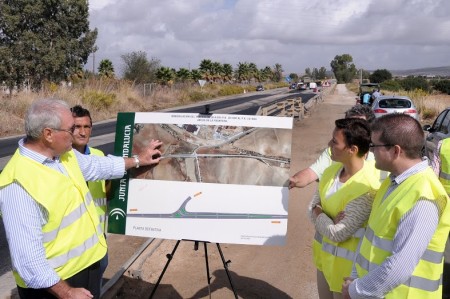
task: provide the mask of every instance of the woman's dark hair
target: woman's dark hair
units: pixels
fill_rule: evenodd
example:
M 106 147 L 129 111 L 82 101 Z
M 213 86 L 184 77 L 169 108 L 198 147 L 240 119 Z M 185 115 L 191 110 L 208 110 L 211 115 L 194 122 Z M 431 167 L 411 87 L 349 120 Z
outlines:
M 371 141 L 371 133 L 369 125 L 367 121 L 362 119 L 354 118 L 347 118 L 343 119 L 339 119 L 335 121 L 336 129 L 342 130 L 345 140 L 346 145 L 349 147 L 354 145 L 358 147 L 358 156 L 363 157 L 369 150 L 369 145 Z

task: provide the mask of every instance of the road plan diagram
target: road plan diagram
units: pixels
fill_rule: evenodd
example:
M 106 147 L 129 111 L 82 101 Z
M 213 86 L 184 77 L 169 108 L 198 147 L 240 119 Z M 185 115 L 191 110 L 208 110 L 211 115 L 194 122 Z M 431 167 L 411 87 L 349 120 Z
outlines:
M 115 221 L 125 220 L 124 234 L 175 239 L 188 239 L 217 242 L 256 244 L 283 244 L 287 223 L 288 182 L 290 167 L 290 153 L 292 120 L 288 118 L 230 115 L 210 115 L 174 113 L 136 113 L 128 126 L 131 146 L 123 144 L 122 149 L 129 149 L 133 154 L 142 151 L 153 138 L 163 142 L 161 159 L 159 165 L 129 170 L 128 177 L 118 189 L 127 196 L 118 196 L 117 207 L 111 204 L 109 225 L 114 231 Z M 127 156 L 132 154 L 126 150 Z

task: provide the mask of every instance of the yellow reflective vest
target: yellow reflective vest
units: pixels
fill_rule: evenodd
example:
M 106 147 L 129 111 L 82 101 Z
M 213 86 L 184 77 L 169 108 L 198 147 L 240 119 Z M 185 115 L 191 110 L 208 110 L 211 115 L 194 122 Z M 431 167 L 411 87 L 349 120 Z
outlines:
M 365 161 L 363 168 L 344 183 L 339 190 L 327 198 L 326 195 L 333 183 L 336 176 L 342 167 L 342 163 L 335 163 L 326 169 L 319 184 L 319 193 L 323 210 L 330 218 L 335 218 L 339 212 L 343 211 L 348 203 L 356 199 L 365 194 L 370 193 L 374 196 L 380 185 L 379 178 L 381 172 L 374 167 L 375 161 L 371 161 Z M 360 228 L 355 234 L 345 241 L 341 242 L 335 242 L 317 232 L 313 242 L 313 247 L 314 261 L 317 268 L 322 271 L 327 281 L 331 291 L 340 293 L 342 288 L 343 278 L 350 276 L 354 259 L 360 238 L 364 235 L 364 228 Z
M 409 177 L 382 201 L 384 195 L 391 184 L 390 180 L 384 181 L 375 198 L 367 229 L 361 245 L 360 251 L 356 259 L 356 266 L 358 277 L 363 277 L 368 273 L 381 265 L 392 254 L 393 241 L 400 219 L 413 208 L 419 199 L 435 201 L 439 209 L 440 216 L 438 226 L 424 254 L 408 280 L 385 295 L 385 298 L 438 298 L 442 298 L 443 254 L 450 227 L 450 208 L 447 194 L 431 168 L 427 169 Z
M 450 195 L 450 138 L 447 138 L 442 141 L 440 151 L 440 158 L 441 162 L 439 175 L 439 179 L 444 187 L 448 195 L 449 193 Z
M 75 155 L 72 150 L 61 156 L 60 161 L 64 166 L 68 175 L 63 174 L 26 157 L 22 156 L 17 150 L 4 169 L 0 177 L 0 189 L 14 182 L 20 184 L 34 200 L 44 207 L 48 212 L 48 222 L 42 227 L 43 237 L 43 243 L 47 260 L 49 264 L 63 280 L 71 277 L 104 257 L 107 249 L 107 244 L 101 229 L 97 212 L 91 195 L 80 169 Z M 23 288 L 27 287 L 17 272 L 13 271 L 17 285 Z
M 89 189 L 93 197 L 97 212 L 99 216 L 99 220 L 103 231 L 105 234 L 106 212 L 107 208 L 107 204 L 105 184 L 104 179 L 99 181 L 89 181 L 88 184 Z M 104 153 L 100 150 L 90 147 L 89 149 L 92 155 L 100 156 L 104 156 Z

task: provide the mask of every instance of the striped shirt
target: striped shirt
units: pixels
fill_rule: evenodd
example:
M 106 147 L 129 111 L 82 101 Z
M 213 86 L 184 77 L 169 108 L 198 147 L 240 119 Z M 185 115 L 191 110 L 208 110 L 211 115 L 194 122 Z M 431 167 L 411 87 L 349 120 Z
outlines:
M 379 267 L 368 273 L 364 277 L 355 279 L 349 286 L 349 294 L 352 299 L 363 298 L 384 298 L 387 293 L 411 277 L 414 270 L 428 246 L 438 225 L 439 219 L 439 213 L 437 205 L 433 201 L 425 200 L 418 200 L 415 206 L 401 218 L 394 237 L 392 255 L 387 258 Z M 389 194 L 401 185 L 406 179 L 412 175 L 425 170 L 428 166 L 428 160 L 425 160 L 415 165 L 396 177 L 390 174 L 391 184 L 386 194 Z
M 31 197 L 19 183 L 13 183 L 0 190 L 0 208 L 3 215 L 3 220 L 8 241 L 13 269 L 17 271 L 28 287 L 38 289 L 51 287 L 61 280 L 54 270 L 48 263 L 45 254 L 42 238 L 43 237 L 42 228 L 47 222 L 48 218 L 48 211 Z M 84 155 L 74 150 L 82 173 L 86 181 L 120 178 L 124 175 L 125 169 L 124 159 L 121 157 L 110 156 L 104 157 L 90 156 Z M 66 171 L 58 156 L 53 160 L 25 147 L 23 139 L 19 141 L 19 153 L 24 156 L 34 160 L 48 167 L 67 175 Z

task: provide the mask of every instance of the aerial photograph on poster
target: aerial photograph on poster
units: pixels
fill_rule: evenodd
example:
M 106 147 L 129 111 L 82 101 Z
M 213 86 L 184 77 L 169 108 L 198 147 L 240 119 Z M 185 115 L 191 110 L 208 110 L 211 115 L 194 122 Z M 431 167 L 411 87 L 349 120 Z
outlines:
M 185 239 L 214 242 L 265 245 L 284 245 L 287 223 L 288 183 L 290 167 L 292 118 L 260 116 L 175 113 L 125 113 L 118 115 L 115 146 L 116 154 L 126 156 L 138 153 L 144 149 L 153 138 L 163 141 L 160 164 L 130 170 L 125 178 L 114 183 L 109 212 L 109 232 L 169 239 Z

